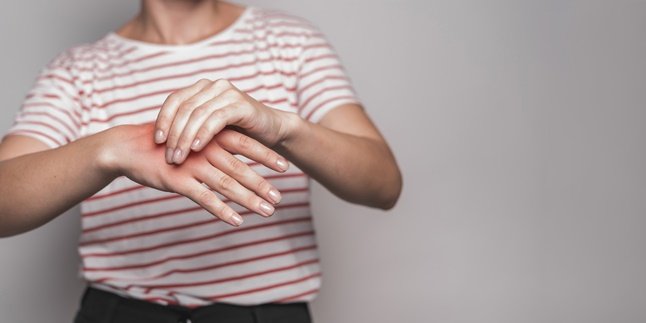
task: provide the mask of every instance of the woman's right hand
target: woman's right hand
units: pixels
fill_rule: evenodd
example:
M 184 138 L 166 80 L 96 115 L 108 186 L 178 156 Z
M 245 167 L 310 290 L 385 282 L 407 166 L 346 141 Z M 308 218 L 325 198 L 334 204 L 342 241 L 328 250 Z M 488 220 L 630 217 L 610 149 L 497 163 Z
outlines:
M 285 158 L 250 137 L 233 130 L 223 130 L 200 152 L 194 152 L 180 165 L 168 164 L 165 160 L 166 145 L 158 145 L 149 139 L 153 136 L 154 124 L 150 124 L 118 126 L 106 131 L 107 145 L 99 159 L 104 168 L 118 176 L 125 176 L 138 183 L 160 190 L 179 193 L 189 198 L 220 219 L 234 226 L 239 226 L 243 219 L 230 207 L 218 198 L 214 191 L 250 210 L 264 216 L 271 216 L 274 211 L 274 205 L 280 201 L 280 193 L 270 183 L 233 155 L 239 154 L 279 172 L 287 171 L 288 163 Z

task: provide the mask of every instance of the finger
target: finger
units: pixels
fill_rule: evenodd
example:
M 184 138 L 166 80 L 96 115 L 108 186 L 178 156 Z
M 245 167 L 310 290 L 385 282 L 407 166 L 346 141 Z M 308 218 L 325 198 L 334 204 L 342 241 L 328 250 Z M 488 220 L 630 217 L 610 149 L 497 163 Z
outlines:
M 280 192 L 268 181 L 257 173 L 245 163 L 231 154 L 223 148 L 217 149 L 208 149 L 205 154 L 208 161 L 215 167 L 219 169 L 233 178 L 245 187 L 266 200 L 276 204 L 280 202 L 281 198 Z
M 263 165 L 278 172 L 284 172 L 290 167 L 287 159 L 261 143 L 250 137 L 234 130 L 224 129 L 218 135 L 215 139 L 220 146 L 229 152 L 242 155 Z
M 167 140 L 168 130 L 172 122 L 180 104 L 197 93 L 202 89 L 210 84 L 210 80 L 202 79 L 194 84 L 186 88 L 174 92 L 167 97 L 162 106 L 158 114 L 155 124 L 154 140 L 156 144 L 160 144 Z
M 233 103 L 233 99 L 229 96 L 217 96 L 209 100 L 194 109 L 188 118 L 182 132 L 177 141 L 176 149 L 178 149 L 184 152 L 189 152 L 189 150 L 198 151 L 202 149 L 203 147 L 202 143 L 207 143 L 211 141 L 212 137 L 206 137 L 198 138 L 196 135 L 200 129 L 209 118 L 213 111 L 220 109 Z M 182 159 L 173 159 L 173 162 L 179 164 L 186 158 Z M 188 154 L 183 154 L 184 158 Z
M 227 223 L 234 226 L 239 226 L 243 222 L 242 217 L 229 206 L 218 198 L 214 192 L 197 181 L 192 180 L 178 192 L 192 200 L 210 213 Z
M 208 101 L 218 97 L 221 93 L 233 87 L 227 80 L 218 80 L 205 87 L 193 96 L 182 103 L 177 110 L 176 114 L 168 131 L 167 147 L 173 149 L 171 162 L 178 164 L 184 161 L 189 152 L 190 143 L 183 146 L 179 146 L 179 140 L 186 126 L 190 124 L 192 115 L 198 107 L 202 106 Z M 197 114 L 207 114 L 206 118 L 211 111 L 212 107 L 208 106 L 203 106 Z M 202 123 L 191 125 L 199 129 Z
M 207 170 L 198 170 L 197 178 L 213 189 L 229 199 L 250 210 L 264 216 L 271 216 L 274 212 L 274 207 L 269 203 L 245 187 L 243 186 L 232 177 L 217 168 L 214 167 Z

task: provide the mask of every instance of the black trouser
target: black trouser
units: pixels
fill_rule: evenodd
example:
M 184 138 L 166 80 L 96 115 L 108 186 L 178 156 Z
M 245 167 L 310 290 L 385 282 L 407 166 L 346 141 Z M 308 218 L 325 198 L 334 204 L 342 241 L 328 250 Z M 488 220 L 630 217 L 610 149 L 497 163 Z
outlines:
M 80 309 L 76 316 L 74 323 L 189 323 L 294 323 L 310 323 L 311 319 L 307 303 L 266 304 L 251 306 L 240 306 L 220 303 L 191 309 L 180 306 L 166 306 L 140 300 L 125 298 L 112 293 L 88 287 L 83 296 Z

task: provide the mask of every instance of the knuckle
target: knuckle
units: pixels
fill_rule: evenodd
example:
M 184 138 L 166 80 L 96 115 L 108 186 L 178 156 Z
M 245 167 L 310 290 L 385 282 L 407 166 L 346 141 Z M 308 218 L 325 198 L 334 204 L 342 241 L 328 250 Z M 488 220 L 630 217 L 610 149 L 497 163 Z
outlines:
M 196 85 L 204 86 L 209 84 L 210 82 L 211 84 L 211 81 L 205 78 L 203 78 L 199 80 L 196 83 Z
M 232 215 L 230 213 L 227 206 L 223 203 L 221 203 L 214 207 L 214 209 L 215 213 L 222 219 L 226 221 L 228 221 Z
M 230 156 L 227 161 L 232 172 L 236 174 L 242 174 L 245 170 L 246 166 L 243 162 L 236 158 L 232 156 Z
M 196 194 L 196 198 L 199 204 L 204 205 L 208 205 L 212 204 L 213 197 L 213 193 L 207 189 L 206 188 L 199 190 Z
M 263 153 L 264 160 L 268 163 L 270 163 L 276 159 L 275 153 L 271 150 L 263 147 L 264 152 Z
M 228 191 L 232 189 L 233 184 L 233 180 L 230 176 L 223 174 L 217 179 L 218 187 L 223 190 L 227 190 Z
M 221 88 L 230 88 L 231 86 L 231 82 L 225 79 L 218 79 L 214 82 L 214 86 Z
M 253 144 L 251 138 L 245 135 L 240 134 L 238 138 L 238 144 L 241 149 L 248 150 L 252 148 Z
M 172 105 L 177 104 L 179 100 L 181 95 L 181 91 L 176 91 L 172 93 L 167 97 L 167 98 L 164 105 Z
M 263 193 L 268 192 L 270 191 L 272 187 L 270 183 L 266 180 L 263 178 L 259 176 L 260 177 L 256 186 L 256 192 L 259 193 Z
M 223 94 L 230 97 L 237 97 L 240 93 L 236 88 L 230 87 L 224 91 Z
M 190 99 L 189 99 L 180 104 L 178 110 L 182 112 L 187 112 L 194 109 L 195 104 L 194 100 Z
M 208 109 L 205 105 L 201 105 L 194 109 L 191 113 L 191 117 L 196 118 L 200 118 L 204 116 L 204 115 L 208 113 Z

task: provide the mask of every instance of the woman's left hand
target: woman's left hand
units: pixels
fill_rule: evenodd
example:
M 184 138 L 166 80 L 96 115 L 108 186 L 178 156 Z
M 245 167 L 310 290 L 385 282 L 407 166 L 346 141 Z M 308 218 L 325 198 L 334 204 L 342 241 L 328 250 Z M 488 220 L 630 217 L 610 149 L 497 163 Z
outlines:
M 227 126 L 234 126 L 240 129 L 246 134 L 270 148 L 279 143 L 286 134 L 286 112 L 270 108 L 252 98 L 238 89 L 226 80 L 219 80 L 213 81 L 202 79 L 191 86 L 177 91 L 168 96 L 162 107 L 156 120 L 154 140 L 157 145 L 166 142 L 166 151 L 165 156 L 168 163 L 182 164 L 191 150 L 200 151 L 213 137 Z

